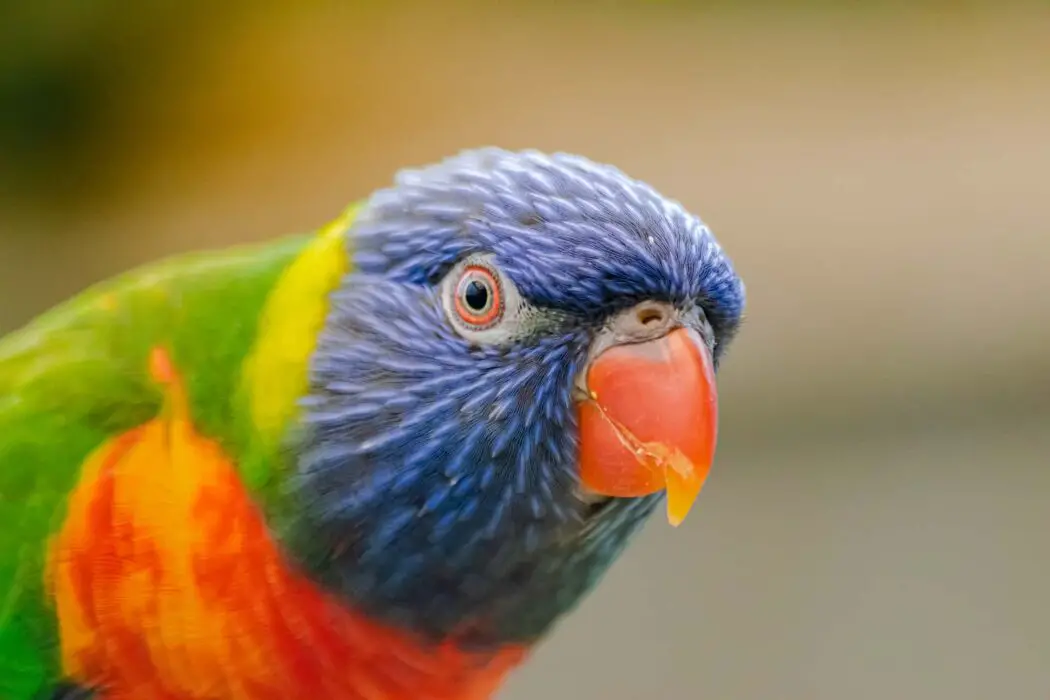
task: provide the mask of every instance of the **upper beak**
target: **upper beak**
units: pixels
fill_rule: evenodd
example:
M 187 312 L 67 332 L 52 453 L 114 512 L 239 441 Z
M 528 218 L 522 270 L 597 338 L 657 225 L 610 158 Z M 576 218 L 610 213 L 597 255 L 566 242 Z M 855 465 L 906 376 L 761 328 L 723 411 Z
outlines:
M 712 356 L 699 334 L 688 328 L 678 328 L 662 336 L 642 342 L 614 345 L 600 353 L 587 368 L 585 378 L 587 395 L 578 405 L 580 430 L 580 478 L 584 487 L 598 494 L 617 497 L 637 497 L 667 489 L 667 517 L 674 527 L 684 520 L 708 476 L 714 454 L 717 435 L 717 395 Z

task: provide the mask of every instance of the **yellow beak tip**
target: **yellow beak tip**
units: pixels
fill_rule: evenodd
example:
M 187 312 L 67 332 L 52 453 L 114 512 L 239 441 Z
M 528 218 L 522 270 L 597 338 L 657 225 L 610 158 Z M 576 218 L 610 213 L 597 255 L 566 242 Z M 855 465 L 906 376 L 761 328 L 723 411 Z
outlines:
M 667 469 L 665 473 L 666 479 L 667 515 L 668 521 L 672 527 L 678 527 L 685 520 L 699 496 L 707 476 L 706 471 L 700 474 L 691 469 L 685 472 L 687 477 L 683 478 L 682 474 L 671 469 Z

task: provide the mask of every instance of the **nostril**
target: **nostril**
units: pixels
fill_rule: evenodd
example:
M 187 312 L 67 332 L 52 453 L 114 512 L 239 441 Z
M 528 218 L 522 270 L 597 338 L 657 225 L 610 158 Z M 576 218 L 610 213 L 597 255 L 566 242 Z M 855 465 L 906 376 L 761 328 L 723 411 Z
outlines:
M 665 321 L 665 312 L 659 307 L 643 307 L 637 311 L 637 318 L 641 326 L 649 328 L 660 325 Z

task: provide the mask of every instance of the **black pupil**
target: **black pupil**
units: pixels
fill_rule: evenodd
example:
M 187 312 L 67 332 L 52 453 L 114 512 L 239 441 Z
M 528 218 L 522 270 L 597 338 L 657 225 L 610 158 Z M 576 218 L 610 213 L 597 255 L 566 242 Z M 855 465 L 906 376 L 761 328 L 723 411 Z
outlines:
M 477 280 L 471 280 L 467 284 L 464 290 L 464 300 L 466 304 L 472 311 L 479 312 L 485 310 L 489 302 L 489 289 L 485 284 Z

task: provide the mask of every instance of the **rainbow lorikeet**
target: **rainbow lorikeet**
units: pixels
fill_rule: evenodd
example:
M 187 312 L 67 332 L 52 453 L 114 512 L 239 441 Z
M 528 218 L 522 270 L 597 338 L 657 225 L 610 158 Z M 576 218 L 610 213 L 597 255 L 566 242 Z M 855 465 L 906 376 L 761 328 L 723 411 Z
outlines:
M 717 423 L 714 369 L 741 321 L 745 288 L 706 225 L 675 203 L 616 169 L 575 156 L 492 149 L 472 150 L 423 169 L 408 171 L 318 232 L 251 247 L 178 257 L 100 284 L 0 341 L 0 699 L 97 697 L 101 700 L 323 699 L 346 700 L 459 700 L 488 698 L 543 635 L 588 592 L 665 495 L 669 520 L 680 523 L 702 487 L 713 456 Z

